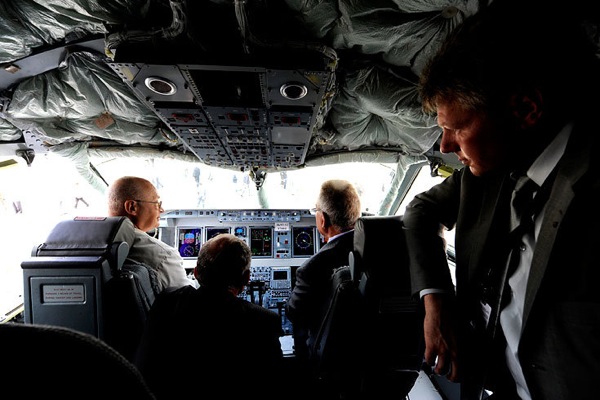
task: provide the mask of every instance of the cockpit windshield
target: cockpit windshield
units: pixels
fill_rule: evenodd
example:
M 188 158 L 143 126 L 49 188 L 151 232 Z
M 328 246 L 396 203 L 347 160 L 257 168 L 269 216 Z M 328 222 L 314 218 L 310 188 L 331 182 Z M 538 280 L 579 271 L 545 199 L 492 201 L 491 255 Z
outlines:
M 29 166 L 23 159 L 12 159 L 0 169 L 0 218 L 4 226 L 11 227 L 0 231 L 0 242 L 12 250 L 5 253 L 0 264 L 0 285 L 2 313 L 6 314 L 12 307 L 22 303 L 22 274 L 20 263 L 29 257 L 33 248 L 43 242 L 52 228 L 60 221 L 78 216 L 105 216 L 107 212 L 106 187 L 116 179 L 125 175 L 142 176 L 157 186 L 164 210 L 191 209 L 229 210 L 234 209 L 309 209 L 314 207 L 321 183 L 328 179 L 347 179 L 355 185 L 361 196 L 363 213 L 367 215 L 385 215 L 401 212 L 397 206 L 400 182 L 406 176 L 396 163 L 382 162 L 349 162 L 307 167 L 299 169 L 264 173 L 260 171 L 244 172 L 208 166 L 202 163 L 165 158 L 132 157 L 90 158 L 91 169 L 97 171 L 97 185 L 91 184 L 89 179 L 81 174 L 70 160 L 50 152 L 37 156 Z M 432 178 L 429 173 L 429 167 L 423 164 L 426 187 L 442 178 Z
M 313 208 L 321 183 L 328 179 L 346 179 L 355 185 L 361 196 L 364 213 L 378 214 L 393 181 L 396 171 L 396 165 L 391 163 L 349 163 L 325 165 L 294 170 L 264 173 L 244 172 L 213 167 L 198 163 L 188 163 L 183 161 L 163 159 L 145 160 L 136 160 L 118 158 L 94 164 L 99 172 L 109 183 L 125 174 L 140 176 L 152 181 L 158 190 L 165 209 L 189 209 L 198 208 L 221 209 L 266 209 Z

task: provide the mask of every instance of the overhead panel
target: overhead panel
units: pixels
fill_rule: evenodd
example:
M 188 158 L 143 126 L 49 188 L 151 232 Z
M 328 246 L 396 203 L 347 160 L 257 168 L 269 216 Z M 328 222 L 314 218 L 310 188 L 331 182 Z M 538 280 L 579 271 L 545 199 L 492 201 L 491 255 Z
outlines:
M 309 147 L 313 129 L 332 74 L 330 70 L 298 69 L 286 69 L 281 67 L 220 65 L 184 64 L 169 65 L 150 63 L 114 62 L 109 64 L 132 89 L 140 99 L 144 100 L 164 122 L 201 161 L 214 166 L 247 168 L 288 168 L 302 165 Z

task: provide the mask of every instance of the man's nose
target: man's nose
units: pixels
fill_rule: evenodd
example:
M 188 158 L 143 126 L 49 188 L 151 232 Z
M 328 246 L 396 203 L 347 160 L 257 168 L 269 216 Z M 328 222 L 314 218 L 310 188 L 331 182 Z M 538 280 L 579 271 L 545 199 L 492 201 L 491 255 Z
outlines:
M 454 139 L 454 135 L 452 131 L 445 129 L 443 129 L 442 135 L 440 143 L 440 151 L 443 153 L 449 153 L 458 152 L 460 148 Z

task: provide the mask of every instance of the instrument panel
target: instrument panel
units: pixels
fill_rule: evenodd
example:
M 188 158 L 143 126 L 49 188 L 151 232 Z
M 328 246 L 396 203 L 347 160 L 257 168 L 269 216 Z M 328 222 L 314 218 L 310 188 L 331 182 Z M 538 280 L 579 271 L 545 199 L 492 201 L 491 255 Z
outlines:
M 193 269 L 200 249 L 203 243 L 220 233 L 231 233 L 245 240 L 251 249 L 253 258 L 252 264 L 297 265 L 317 252 L 323 243 L 323 239 L 316 229 L 314 216 L 307 210 L 174 210 L 164 213 L 161 217 L 158 236 L 162 241 L 178 249 L 180 254 L 184 260 L 185 269 Z M 284 262 L 275 262 L 277 259 Z
M 172 247 L 177 248 L 184 261 L 184 266 L 188 272 L 192 271 L 196 264 L 197 257 L 203 243 L 220 233 L 230 233 L 245 240 L 252 252 L 251 272 L 250 283 L 240 296 L 252 302 L 277 311 L 282 315 L 282 325 L 285 332 L 291 333 L 291 326 L 284 316 L 283 306 L 289 297 L 295 280 L 295 271 L 303 262 L 315 254 L 324 244 L 322 237 L 316 228 L 315 217 L 306 209 L 274 210 L 268 209 L 236 210 L 191 209 L 193 210 L 172 210 L 164 213 L 161 217 L 158 232 L 158 238 Z

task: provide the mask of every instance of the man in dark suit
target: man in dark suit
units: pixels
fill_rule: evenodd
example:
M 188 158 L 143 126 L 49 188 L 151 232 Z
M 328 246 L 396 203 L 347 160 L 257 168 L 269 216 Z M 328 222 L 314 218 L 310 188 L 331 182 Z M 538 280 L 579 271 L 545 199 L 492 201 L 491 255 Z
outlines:
M 596 124 L 591 123 L 598 111 L 598 100 L 588 99 L 587 93 L 598 93 L 600 69 L 592 47 L 580 28 L 580 19 L 565 11 L 542 18 L 523 4 L 500 0 L 466 20 L 451 35 L 421 75 L 420 92 L 426 110 L 435 112 L 442 131 L 440 151 L 456 154 L 465 167 L 425 193 L 418 194 L 405 211 L 403 220 L 410 253 L 413 291 L 425 301 L 425 360 L 450 379 L 460 381 L 462 399 L 482 399 L 484 386 L 497 399 L 590 399 L 599 397 L 596 377 L 600 375 L 600 300 L 597 289 L 600 276 L 597 247 L 600 240 L 600 214 L 596 211 L 600 192 L 600 178 L 596 170 L 599 144 Z M 520 222 L 532 221 L 531 230 L 511 230 L 511 214 L 519 210 L 511 199 L 518 175 L 526 176 L 535 183 L 533 216 Z M 443 227 L 456 230 L 456 287 L 451 280 L 440 231 Z
M 361 214 L 360 198 L 355 188 L 350 182 L 343 180 L 328 180 L 322 184 L 314 211 L 317 228 L 323 237 L 326 243 L 318 252 L 297 269 L 294 289 L 286 305 L 287 316 L 293 325 L 293 329 L 296 358 L 301 362 L 310 358 L 311 347 L 319 328 L 321 309 L 326 303 L 330 288 L 332 274 L 335 269 L 349 264 L 349 253 L 353 250 L 354 226 Z
M 158 399 L 179 399 L 209 396 L 226 399 L 237 399 L 250 396 L 254 390 L 263 389 L 264 379 L 268 377 L 270 390 L 280 388 L 283 356 L 279 339 L 283 334 L 280 317 L 277 313 L 238 297 L 250 278 L 251 251 L 246 242 L 232 234 L 220 234 L 205 242 L 201 248 L 194 273 L 200 285 L 198 289 L 188 286 L 164 291 L 156 299 L 152 307 L 135 362 Z

